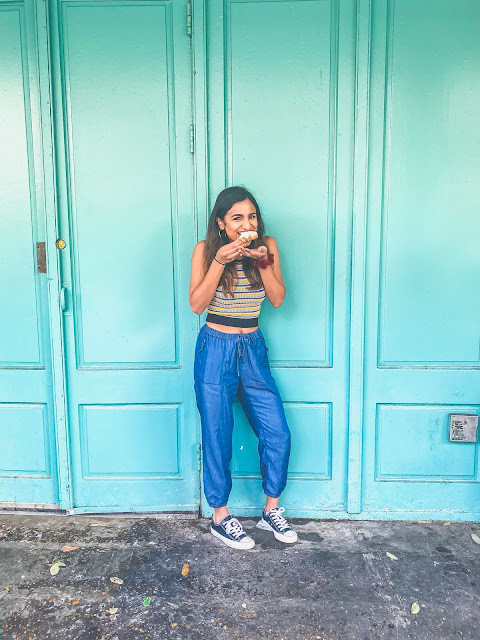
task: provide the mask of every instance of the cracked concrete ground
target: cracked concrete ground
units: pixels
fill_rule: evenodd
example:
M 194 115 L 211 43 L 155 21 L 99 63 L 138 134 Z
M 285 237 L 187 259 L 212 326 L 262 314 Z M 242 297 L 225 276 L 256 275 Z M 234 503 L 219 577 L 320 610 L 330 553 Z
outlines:
M 480 523 L 329 521 L 291 520 L 299 534 L 299 543 L 287 546 L 275 540 L 269 533 L 255 528 L 256 519 L 239 519 L 258 544 L 250 551 L 232 551 L 211 535 L 207 519 L 132 517 L 110 517 L 0 514 L 0 600 L 1 640 L 25 639 L 42 640 L 53 638 L 92 640 L 182 639 L 235 640 L 410 640 L 480 640 L 480 547 L 470 535 L 480 535 Z M 54 577 L 50 573 L 50 565 L 60 560 L 66 564 Z M 416 616 L 410 612 L 414 601 L 421 607 Z M 68 552 L 60 551 L 65 544 L 79 548 Z M 119 577 L 124 584 L 111 583 L 110 577 Z M 181 575 L 186 562 L 190 572 Z

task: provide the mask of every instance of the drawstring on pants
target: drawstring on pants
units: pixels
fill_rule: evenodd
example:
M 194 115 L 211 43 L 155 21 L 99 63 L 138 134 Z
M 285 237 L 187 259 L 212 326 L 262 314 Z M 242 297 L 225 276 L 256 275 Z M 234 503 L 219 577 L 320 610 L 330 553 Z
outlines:
M 239 334 L 239 338 L 237 343 L 236 356 L 236 363 L 237 373 L 240 378 L 239 359 L 242 357 L 245 351 L 245 342 L 247 338 L 250 342 L 253 347 L 254 342 L 252 337 L 247 334 Z

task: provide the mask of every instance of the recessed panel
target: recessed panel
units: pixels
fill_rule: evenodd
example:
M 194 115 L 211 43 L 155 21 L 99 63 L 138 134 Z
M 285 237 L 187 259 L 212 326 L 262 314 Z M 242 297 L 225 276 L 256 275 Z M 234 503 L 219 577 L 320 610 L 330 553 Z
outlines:
M 132 474 L 141 478 L 179 474 L 180 415 L 178 405 L 124 405 L 118 406 L 100 405 L 80 406 L 80 440 L 83 477 L 87 479 L 103 476 L 131 478 Z
M 226 87 L 226 141 L 227 181 L 231 184 L 245 184 L 257 198 L 265 223 L 266 233 L 278 241 L 288 295 L 280 313 L 265 302 L 262 313 L 275 346 L 275 361 L 307 361 L 325 365 L 330 362 L 331 340 L 333 220 L 336 78 L 336 3 L 312 0 L 289 2 L 230 2 L 228 15 Z M 285 333 L 293 323 L 297 329 L 284 341 Z
M 477 292 L 480 279 L 480 195 L 477 178 L 480 173 L 480 47 L 480 4 L 465 0 L 450 2 L 404 0 L 389 3 L 390 15 L 387 40 L 386 95 L 386 115 L 384 149 L 384 190 L 383 205 L 379 343 L 380 363 L 480 363 L 480 297 Z
M 174 190 L 175 159 L 172 74 L 171 7 L 157 4 L 111 2 L 107 4 L 63 4 L 64 57 L 69 139 L 71 222 L 74 244 L 74 303 L 78 337 L 78 360 L 80 365 L 103 363 L 107 365 L 172 363 L 176 360 L 175 337 L 174 264 L 176 201 Z
M 26 63 L 21 26 L 23 22 L 23 8 L 8 6 L 0 8 L 0 198 L 0 236 L 2 243 L 0 262 L 0 292 L 1 316 L 0 347 L 0 366 L 38 364 L 40 359 L 37 317 L 35 275 L 36 271 L 35 256 L 35 230 L 32 226 L 32 207 L 35 212 L 35 193 L 30 191 L 30 184 L 34 187 L 31 126 L 28 87 L 28 67 Z
M 48 439 L 47 432 L 46 409 L 45 405 L 14 404 L 16 405 L 1 404 L 0 409 L 0 476 L 13 474 L 20 477 L 24 475 L 45 475 L 50 473 L 50 459 L 47 447 Z
M 478 413 L 479 407 L 400 405 L 378 405 L 376 420 L 376 476 L 378 480 L 399 479 L 432 480 L 462 478 L 476 478 L 477 445 L 471 443 L 449 442 L 450 413 Z
M 286 418 L 292 435 L 292 445 L 288 471 L 290 477 L 300 478 L 329 479 L 331 475 L 331 412 L 329 404 L 301 403 L 285 402 L 284 406 Z M 260 470 L 258 448 L 258 441 L 251 428 L 240 404 L 236 403 L 234 407 L 234 417 L 235 423 L 233 439 L 233 452 L 232 469 L 233 475 L 242 476 L 260 476 Z

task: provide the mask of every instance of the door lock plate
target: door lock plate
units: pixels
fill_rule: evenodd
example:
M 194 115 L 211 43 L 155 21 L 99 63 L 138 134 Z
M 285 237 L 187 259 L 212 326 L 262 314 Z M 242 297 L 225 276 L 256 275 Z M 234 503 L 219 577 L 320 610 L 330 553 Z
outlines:
M 36 242 L 37 264 L 37 273 L 47 273 L 46 256 L 46 242 Z

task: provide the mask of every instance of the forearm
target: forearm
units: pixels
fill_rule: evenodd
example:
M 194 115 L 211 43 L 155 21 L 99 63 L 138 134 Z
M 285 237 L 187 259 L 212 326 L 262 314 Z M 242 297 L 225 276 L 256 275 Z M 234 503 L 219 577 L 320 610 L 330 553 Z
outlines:
M 214 260 L 201 283 L 193 290 L 190 296 L 190 305 L 193 312 L 200 316 L 205 310 L 213 298 L 224 268 L 220 263 Z
M 274 307 L 278 307 L 283 303 L 286 293 L 285 286 L 277 278 L 271 265 L 269 265 L 264 269 L 259 269 L 265 290 L 266 295 L 268 299 Z

